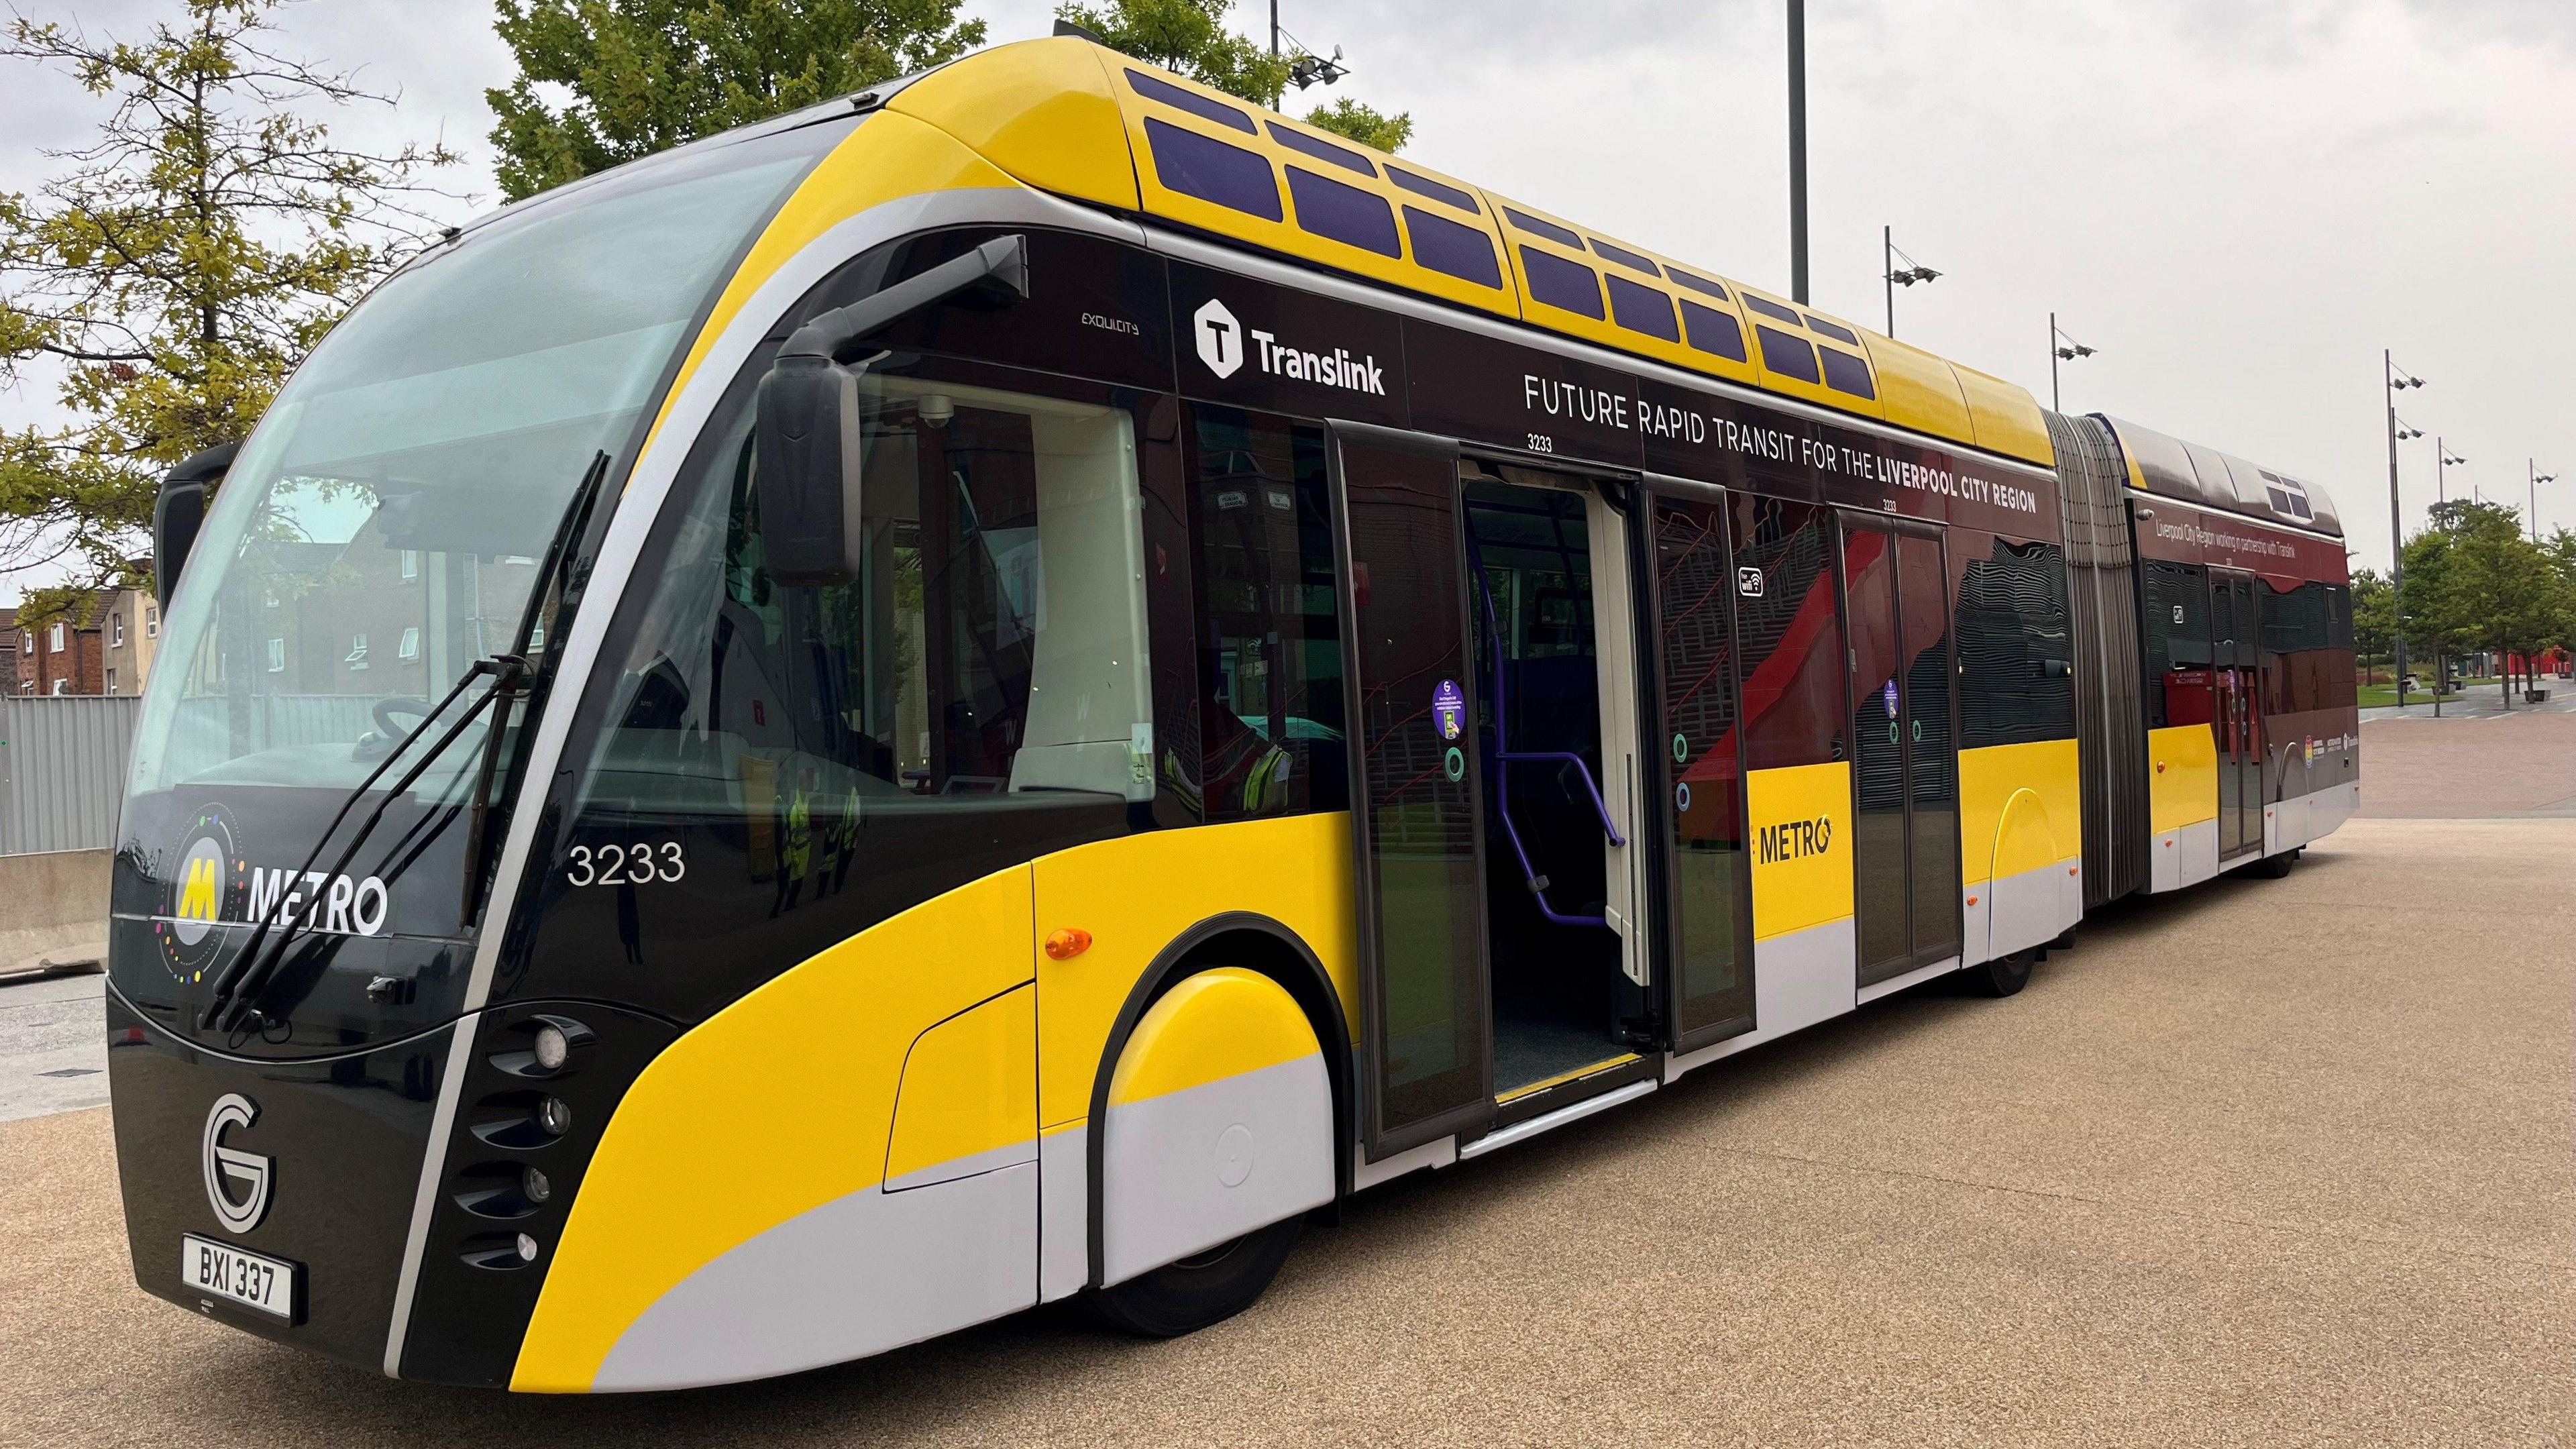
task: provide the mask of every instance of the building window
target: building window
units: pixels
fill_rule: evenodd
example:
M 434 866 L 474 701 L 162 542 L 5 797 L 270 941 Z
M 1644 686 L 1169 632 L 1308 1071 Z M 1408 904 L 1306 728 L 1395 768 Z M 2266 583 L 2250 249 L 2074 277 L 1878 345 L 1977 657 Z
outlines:
M 159 626 L 157 605 L 147 604 L 144 609 L 144 634 L 147 639 L 157 639 Z
M 400 575 L 403 580 L 408 581 L 418 579 L 420 564 L 420 554 L 418 550 L 405 549 L 400 551 Z
M 57 621 L 51 625 L 49 633 L 49 651 L 59 653 L 65 648 L 66 627 L 63 622 Z
M 117 691 L 117 671 L 111 668 L 104 671 L 104 693 L 108 695 L 115 695 Z
M 404 660 L 414 660 L 419 657 L 420 647 L 420 631 L 417 626 L 404 628 L 398 647 L 399 657 Z
M 126 642 L 124 618 L 120 612 L 110 615 L 110 647 L 123 648 Z
M 285 669 L 286 661 L 285 640 L 281 637 L 272 637 L 267 640 L 267 668 L 270 673 L 281 672 Z
M 49 693 L 54 696 L 65 696 L 68 692 L 68 681 L 63 679 L 56 679 L 51 682 Z
M 351 648 L 343 660 L 353 672 L 368 669 L 368 644 L 367 635 L 363 632 L 356 632 L 351 635 Z

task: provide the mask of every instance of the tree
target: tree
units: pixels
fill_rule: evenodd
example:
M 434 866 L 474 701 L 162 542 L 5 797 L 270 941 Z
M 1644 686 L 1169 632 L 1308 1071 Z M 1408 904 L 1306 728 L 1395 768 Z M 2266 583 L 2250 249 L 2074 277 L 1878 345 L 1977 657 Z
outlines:
M 1223 19 L 1233 0 L 1110 0 L 1098 5 L 1066 1 L 1056 11 L 1058 18 L 1087 30 L 1109 47 L 1257 104 L 1280 110 L 1295 64 L 1306 52 L 1274 56 L 1261 43 L 1228 30 Z M 1388 116 L 1350 98 L 1341 98 L 1307 112 L 1306 123 L 1392 154 L 1410 140 L 1413 124 L 1408 112 Z
M 129 577 L 166 465 L 250 431 L 289 371 L 354 298 L 423 241 L 431 227 L 428 173 L 457 159 L 438 144 L 369 151 L 344 148 L 300 108 L 395 102 L 277 51 L 269 15 L 284 0 L 174 0 L 169 17 L 127 42 L 20 16 L 0 34 L 0 55 L 62 69 L 112 105 L 93 144 L 48 156 L 64 168 L 35 192 L 0 195 L 0 379 L 60 372 L 59 400 L 71 420 L 0 431 L 0 573 L 47 567 L 70 581 L 28 593 L 21 618 L 36 622 Z
M 2473 649 L 2528 656 L 2576 634 L 2576 567 L 2576 543 L 2561 544 L 2556 535 L 2549 550 L 2527 540 L 2515 511 L 2497 505 L 2451 499 L 2433 507 L 2432 526 L 2407 544 L 2404 598 L 2409 644 L 2440 657 L 2455 651 Z
M 498 33 L 516 57 L 520 74 L 508 88 L 486 91 L 499 122 L 491 137 L 501 155 L 498 177 L 505 196 L 514 200 L 706 135 L 765 119 L 947 61 L 986 41 L 985 22 L 957 19 L 960 0 L 496 0 Z M 570 98 L 550 106 L 540 86 L 568 87 Z
M 2393 653 L 2395 634 L 2394 593 L 2385 577 L 2370 568 L 2362 568 L 2351 577 L 2350 586 L 2354 643 L 2364 663 Z

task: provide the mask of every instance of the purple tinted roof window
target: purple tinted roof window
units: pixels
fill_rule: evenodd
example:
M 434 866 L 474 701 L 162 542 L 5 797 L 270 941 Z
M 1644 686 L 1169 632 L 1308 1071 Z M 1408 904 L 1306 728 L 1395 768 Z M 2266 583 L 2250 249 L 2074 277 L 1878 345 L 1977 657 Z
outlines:
M 1394 217 L 1387 201 L 1375 194 L 1291 165 L 1285 168 L 1300 227 L 1306 231 L 1389 257 L 1401 256 Z
M 1265 123 L 1270 136 L 1281 145 L 1310 157 L 1327 162 L 1359 174 L 1375 177 L 1378 173 L 1375 164 L 1364 154 L 1270 122 Z
M 1814 346 L 1804 338 L 1763 325 L 1757 325 L 1756 332 L 1762 353 L 1763 365 L 1767 371 L 1811 383 L 1821 382 Z
M 1696 350 L 1740 362 L 1747 360 L 1747 353 L 1740 325 L 1733 315 L 1712 309 L 1684 298 L 1678 303 L 1687 327 L 1688 344 Z
M 1441 202 L 1474 215 L 1482 215 L 1481 208 L 1474 196 L 1465 191 L 1391 165 L 1386 168 L 1386 176 L 1399 187 L 1415 194 Z
M 1680 337 L 1671 299 L 1664 293 L 1614 274 L 1606 274 L 1606 279 L 1614 319 L 1619 326 L 1670 342 L 1678 342 Z
M 1249 115 L 1231 106 L 1133 69 L 1124 72 L 1132 88 L 1141 96 L 1249 134 L 1258 134 Z
M 1599 277 L 1588 267 L 1524 245 L 1520 250 L 1531 298 L 1544 304 L 1597 319 L 1605 317 Z
M 1284 219 L 1277 184 L 1267 157 L 1147 117 L 1144 123 L 1158 178 L 1169 189 L 1275 222 Z
M 1487 287 L 1501 288 L 1500 265 L 1490 238 L 1481 231 L 1407 205 L 1403 208 L 1406 228 L 1412 240 L 1414 261 L 1423 267 Z

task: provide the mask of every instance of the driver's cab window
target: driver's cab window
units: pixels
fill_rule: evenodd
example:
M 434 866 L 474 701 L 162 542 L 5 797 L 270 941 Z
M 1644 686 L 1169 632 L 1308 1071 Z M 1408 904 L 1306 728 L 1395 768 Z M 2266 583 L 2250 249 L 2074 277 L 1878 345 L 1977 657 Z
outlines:
M 740 396 L 688 477 L 678 535 L 627 650 L 585 793 L 585 818 L 680 819 L 736 830 L 754 878 L 776 879 L 781 904 L 842 885 L 853 860 L 872 849 L 899 857 L 946 849 L 905 822 L 950 836 L 929 814 L 970 827 L 977 840 L 1025 834 L 1003 817 L 1150 800 L 1154 791 L 1134 417 L 1126 408 L 958 383 L 869 375 L 861 377 L 865 447 L 857 498 L 864 548 L 857 578 L 825 586 L 786 586 L 764 571 L 749 397 Z

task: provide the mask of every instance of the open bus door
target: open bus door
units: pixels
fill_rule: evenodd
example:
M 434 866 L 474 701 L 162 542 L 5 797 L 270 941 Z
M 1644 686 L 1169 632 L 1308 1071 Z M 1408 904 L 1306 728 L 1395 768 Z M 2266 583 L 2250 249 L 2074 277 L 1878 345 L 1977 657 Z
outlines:
M 1354 425 L 1334 424 L 1331 475 L 1342 606 L 1362 1009 L 1360 1130 L 1370 1160 L 1454 1133 L 1472 1136 L 1494 1119 L 1481 769 L 1457 447 L 1447 441 Z

